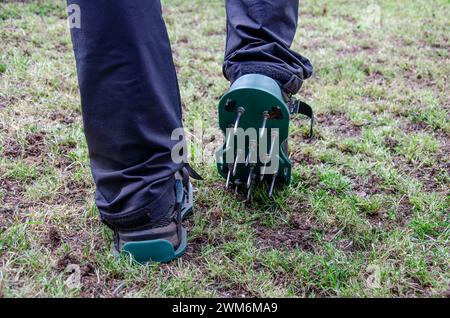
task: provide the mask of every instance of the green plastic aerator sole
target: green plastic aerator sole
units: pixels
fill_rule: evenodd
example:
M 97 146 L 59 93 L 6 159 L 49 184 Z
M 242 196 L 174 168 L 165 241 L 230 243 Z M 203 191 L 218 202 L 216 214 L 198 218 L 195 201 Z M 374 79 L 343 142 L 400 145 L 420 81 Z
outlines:
M 287 140 L 289 133 L 290 111 L 288 106 L 283 97 L 281 89 L 277 82 L 267 76 L 256 74 L 249 74 L 238 78 L 220 100 L 218 109 L 219 117 L 219 125 L 225 137 L 225 143 L 217 153 L 217 165 L 219 173 L 227 180 L 226 189 L 231 184 L 248 187 L 247 197 L 249 201 L 255 181 L 266 181 L 270 182 L 269 196 L 272 195 L 274 185 L 278 183 L 290 184 L 292 164 L 288 157 L 287 150 Z M 279 167 L 275 169 L 271 168 L 268 173 L 267 167 Z M 239 139 L 243 132 L 244 137 Z
M 187 247 L 187 231 L 183 227 L 181 238 L 181 242 L 176 251 L 173 246 L 169 241 L 163 240 L 159 240 L 145 241 L 126 243 L 123 248 L 123 251 L 128 253 L 132 255 L 136 262 L 143 264 L 150 261 L 164 263 L 169 262 L 177 258 L 182 256 L 185 252 Z

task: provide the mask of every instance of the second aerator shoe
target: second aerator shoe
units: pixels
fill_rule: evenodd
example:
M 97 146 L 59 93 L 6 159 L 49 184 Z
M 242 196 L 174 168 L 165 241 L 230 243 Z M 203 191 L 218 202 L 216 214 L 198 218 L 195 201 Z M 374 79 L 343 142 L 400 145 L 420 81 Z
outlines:
M 219 125 L 225 136 L 225 143 L 217 153 L 218 171 L 226 180 L 226 189 L 232 184 L 239 186 L 245 186 L 247 190 L 247 200 L 251 200 L 251 193 L 257 181 L 269 181 L 269 197 L 271 197 L 276 184 L 290 184 L 291 178 L 292 163 L 289 158 L 288 147 L 289 124 L 291 114 L 298 113 L 304 114 L 311 118 L 311 135 L 312 133 L 313 116 L 311 107 L 302 102 L 287 100 L 278 83 L 270 77 L 258 74 L 247 74 L 236 80 L 222 98 L 219 104 Z
M 190 176 L 198 180 L 203 180 L 200 176 L 188 166 L 175 175 L 175 189 L 176 201 L 172 210 L 166 215 L 160 219 L 153 222 L 136 227 L 114 230 L 114 249 L 117 254 L 124 252 L 131 254 L 136 261 L 142 264 L 150 261 L 166 263 L 180 257 L 185 253 L 187 245 L 187 230 L 183 227 L 182 223 L 184 219 L 193 209 L 193 187 L 189 179 Z

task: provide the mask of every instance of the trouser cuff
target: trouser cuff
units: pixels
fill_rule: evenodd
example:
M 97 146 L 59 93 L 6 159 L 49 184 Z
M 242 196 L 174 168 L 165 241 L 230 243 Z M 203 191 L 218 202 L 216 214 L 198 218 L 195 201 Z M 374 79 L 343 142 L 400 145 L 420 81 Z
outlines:
M 112 229 L 116 230 L 117 229 L 123 230 L 135 228 L 158 222 L 163 217 L 172 212 L 175 208 L 176 202 L 175 193 L 174 178 L 171 178 L 166 184 L 162 194 L 156 199 L 138 209 L 124 213 L 109 213 L 104 211 L 100 211 L 100 215 L 102 222 Z
M 303 83 L 303 79 L 296 75 L 288 71 L 283 67 L 272 64 L 274 63 L 254 62 L 246 62 L 234 65 L 225 70 L 225 76 L 232 82 L 233 82 L 240 77 L 247 74 L 259 74 L 267 76 L 277 81 L 283 90 L 285 92 L 289 94 L 296 94 L 300 89 Z

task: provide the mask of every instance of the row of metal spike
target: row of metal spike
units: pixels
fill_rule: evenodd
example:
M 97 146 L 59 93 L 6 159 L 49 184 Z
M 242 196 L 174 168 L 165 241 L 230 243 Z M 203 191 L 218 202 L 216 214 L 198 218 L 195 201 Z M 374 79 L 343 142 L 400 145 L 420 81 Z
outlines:
M 249 142 L 249 151 L 245 161 L 245 166 L 249 168 L 249 175 L 246 183 L 247 193 L 246 201 L 250 201 L 255 182 L 257 176 L 255 160 L 251 156 L 256 152 L 257 142 L 254 140 Z M 242 158 L 243 152 L 241 148 L 236 151 L 235 163 L 228 164 L 228 171 L 225 188 L 229 189 L 231 181 L 231 178 L 235 176 L 237 172 L 238 164 Z M 229 151 L 231 142 L 235 135 L 238 129 L 240 121 L 245 112 L 244 107 L 239 107 L 237 110 L 237 115 L 234 124 L 229 128 L 234 128 L 228 134 L 225 147 Z M 269 112 L 265 111 L 263 114 L 263 118 L 262 125 L 260 129 L 260 139 L 263 138 L 267 127 L 267 123 L 270 117 Z M 271 181 L 268 194 L 269 198 L 272 197 L 277 175 L 277 173 L 271 175 Z M 271 141 L 271 145 L 268 158 L 272 158 L 275 143 L 274 138 L 278 138 L 278 134 L 272 131 Z M 260 169 L 260 181 L 263 181 L 266 174 L 267 161 Z

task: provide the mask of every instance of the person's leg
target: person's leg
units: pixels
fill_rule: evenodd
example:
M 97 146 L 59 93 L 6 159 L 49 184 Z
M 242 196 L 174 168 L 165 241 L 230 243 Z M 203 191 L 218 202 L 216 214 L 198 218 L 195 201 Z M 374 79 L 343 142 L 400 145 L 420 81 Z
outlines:
M 181 106 L 177 80 L 168 37 L 163 19 L 159 0 L 112 1 L 108 0 L 68 0 L 69 12 L 80 10 L 79 23 L 74 23 L 71 30 L 79 81 L 85 132 L 88 145 L 92 171 L 97 189 L 95 199 L 102 218 L 112 229 L 132 228 L 156 222 L 173 210 L 175 205 L 174 174 L 183 168 L 183 164 L 175 164 L 171 158 L 171 151 L 176 141 L 171 141 L 171 134 L 173 130 L 182 126 Z
M 309 60 L 290 49 L 293 40 L 296 32 L 298 17 L 299 0 L 227 0 L 226 4 L 227 16 L 227 37 L 225 59 L 223 69 L 225 77 L 232 82 L 245 74 L 261 74 L 272 78 L 278 82 L 286 93 L 291 94 L 297 93 L 305 79 L 311 76 L 313 68 Z
M 226 0 L 227 20 L 227 35 L 225 59 L 223 66 L 223 73 L 232 84 L 219 102 L 219 125 L 225 136 L 226 143 L 219 154 L 218 168 L 220 173 L 226 180 L 226 189 L 231 184 L 241 187 L 247 185 L 247 202 L 251 201 L 252 190 L 256 182 L 269 181 L 268 197 L 272 196 L 275 185 L 279 183 L 287 184 L 291 182 L 292 163 L 289 159 L 288 142 L 290 116 L 294 113 L 301 113 L 312 118 L 312 108 L 306 104 L 294 100 L 292 96 L 299 91 L 304 80 L 312 75 L 313 69 L 309 60 L 291 49 L 297 26 L 299 0 Z M 243 130 L 248 136 L 242 134 Z

